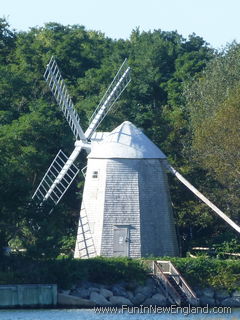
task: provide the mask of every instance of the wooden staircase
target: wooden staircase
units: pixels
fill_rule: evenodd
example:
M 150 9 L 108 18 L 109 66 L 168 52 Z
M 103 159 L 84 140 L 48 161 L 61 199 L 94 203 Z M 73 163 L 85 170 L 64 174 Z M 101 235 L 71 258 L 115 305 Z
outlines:
M 188 305 L 197 306 L 199 305 L 199 300 L 196 295 L 179 272 L 170 261 L 153 261 L 153 273 L 154 277 L 157 282 L 159 287 L 169 302 L 170 304 L 174 304 L 180 306 L 184 306 Z

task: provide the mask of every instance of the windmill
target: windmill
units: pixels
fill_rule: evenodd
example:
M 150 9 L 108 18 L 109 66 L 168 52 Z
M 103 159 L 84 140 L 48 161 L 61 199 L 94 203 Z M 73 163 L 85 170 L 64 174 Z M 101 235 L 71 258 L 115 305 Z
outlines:
M 73 163 L 83 148 L 88 152 L 88 161 L 85 173 L 85 182 L 82 201 L 74 257 L 79 258 L 87 258 L 99 255 L 106 256 L 127 256 L 131 257 L 154 256 L 178 256 L 178 247 L 166 171 L 170 172 L 232 227 L 240 233 L 240 227 L 212 203 L 195 188 L 178 172 L 167 162 L 167 158 L 158 147 L 130 122 L 126 121 L 112 131 L 107 133 L 95 132 L 101 122 L 113 106 L 115 102 L 130 82 L 130 68 L 125 60 L 116 75 L 91 118 L 88 129 L 84 132 L 80 124 L 80 120 L 69 95 L 55 60 L 51 58 L 44 75 L 46 80 L 76 139 L 75 147 L 69 158 L 60 150 L 50 166 L 35 192 L 33 196 L 41 205 L 50 198 L 56 206 L 80 170 Z

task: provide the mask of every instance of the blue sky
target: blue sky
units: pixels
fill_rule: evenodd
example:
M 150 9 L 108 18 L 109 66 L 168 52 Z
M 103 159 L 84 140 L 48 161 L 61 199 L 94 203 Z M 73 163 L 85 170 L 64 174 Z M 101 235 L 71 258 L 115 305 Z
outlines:
M 97 30 L 103 32 L 107 36 L 115 39 L 122 38 L 129 38 L 132 30 L 138 27 L 142 30 L 147 31 L 157 29 L 168 31 L 176 30 L 185 37 L 194 32 L 198 35 L 203 37 L 209 44 L 215 48 L 219 49 L 235 40 L 240 43 L 240 0 L 116 0 L 20 0 L 0 0 L 0 17 L 6 17 L 11 27 L 19 31 L 25 31 L 34 26 L 42 26 L 47 22 L 57 22 L 66 25 L 79 24 L 85 26 L 87 30 Z

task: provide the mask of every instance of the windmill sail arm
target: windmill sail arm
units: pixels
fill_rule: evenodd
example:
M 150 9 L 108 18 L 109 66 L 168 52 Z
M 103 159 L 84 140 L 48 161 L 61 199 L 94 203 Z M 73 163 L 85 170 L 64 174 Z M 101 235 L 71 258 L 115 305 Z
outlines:
M 48 198 L 51 194 L 55 188 L 62 180 L 69 170 L 73 163 L 77 157 L 81 150 L 82 149 L 76 148 L 74 150 L 61 170 L 48 191 L 45 196 L 44 199 L 45 200 L 49 199 Z M 71 184 L 68 184 L 68 188 L 70 185 Z M 56 202 L 58 203 L 60 199 Z M 71 183 L 73 181 L 72 179 Z
M 68 92 L 56 62 L 52 56 L 50 61 L 47 66 L 46 70 L 44 74 L 44 77 L 50 88 L 65 117 L 69 124 L 76 139 L 80 139 L 86 142 L 86 138 L 82 129 L 80 125 L 80 119 L 75 109 L 74 108 L 72 100 Z
M 176 170 L 170 165 L 166 163 L 165 165 L 168 170 L 173 174 L 175 175 L 178 180 L 179 180 L 190 190 L 200 199 L 206 204 L 226 222 L 239 233 L 240 233 L 240 226 L 239 226 L 224 213 L 217 207 L 208 199 L 200 192 L 187 180 Z
M 99 104 L 92 116 L 90 120 L 90 123 L 88 128 L 85 133 L 85 137 L 86 136 L 88 140 L 96 130 L 109 111 L 110 111 L 114 104 L 121 94 L 125 89 L 129 83 L 131 79 L 130 76 L 130 68 L 127 64 L 127 60 L 125 58 L 125 60 L 121 66 L 113 80 Z
M 36 200 L 41 204 L 49 198 L 56 204 L 59 202 L 75 178 L 79 171 L 79 170 L 73 163 L 77 157 L 81 150 L 81 146 L 77 145 L 69 158 L 60 150 L 47 171 L 35 192 L 32 198 Z

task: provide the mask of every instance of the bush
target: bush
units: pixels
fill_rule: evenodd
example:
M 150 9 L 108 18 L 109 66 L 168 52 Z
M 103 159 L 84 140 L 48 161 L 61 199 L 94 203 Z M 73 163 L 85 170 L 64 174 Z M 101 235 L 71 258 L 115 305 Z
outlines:
M 63 257 L 56 259 L 45 259 L 40 260 L 19 256 L 10 256 L 0 260 L 0 284 L 47 283 L 56 283 L 61 289 L 68 289 L 84 280 L 94 282 L 105 284 L 111 284 L 123 281 L 129 283 L 143 283 L 148 273 L 146 266 L 143 259 L 113 258 L 107 258 L 99 257 L 88 259 L 75 259 Z M 165 258 L 159 258 L 160 259 L 170 260 L 182 274 L 190 285 L 196 287 L 210 287 L 229 290 L 240 289 L 240 260 L 224 260 L 200 257 L 195 259 L 191 258 Z
M 37 260 L 19 256 L 12 256 L 6 257 L 0 263 L 0 284 L 41 283 L 57 283 L 60 288 L 65 289 L 71 288 L 73 284 L 76 284 L 84 280 L 106 284 L 111 284 L 122 281 L 128 282 L 133 280 L 139 283 L 145 280 L 147 273 L 146 269 L 140 260 L 134 260 L 126 258 L 104 258 L 100 257 L 82 260 L 62 257 L 63 258 L 53 259 Z
M 226 289 L 230 291 L 236 289 L 240 289 L 240 260 L 223 260 L 200 257 L 195 259 L 191 258 L 172 258 L 170 259 L 172 262 L 183 275 L 189 283 L 190 285 L 203 288 L 206 287 L 212 287 L 218 289 Z

